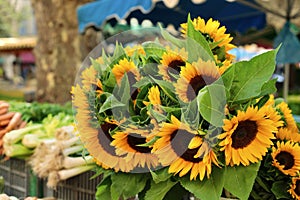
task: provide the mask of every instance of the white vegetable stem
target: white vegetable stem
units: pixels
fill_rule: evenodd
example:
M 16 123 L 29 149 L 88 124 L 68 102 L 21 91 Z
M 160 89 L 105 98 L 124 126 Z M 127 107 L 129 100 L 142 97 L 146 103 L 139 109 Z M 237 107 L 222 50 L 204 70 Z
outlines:
M 60 170 L 61 171 L 54 171 L 50 172 L 48 179 L 47 186 L 51 188 L 55 188 L 57 185 L 59 181 L 61 181 L 66 180 L 70 178 L 78 175 L 93 169 L 96 166 L 94 165 L 84 165 L 86 166 L 81 166 L 73 168 Z
M 65 157 L 63 161 L 63 167 L 69 169 L 67 168 L 72 168 L 80 166 L 83 166 L 87 164 L 91 164 L 95 162 L 94 161 L 92 157 L 93 156 L 79 157 L 71 157 L 67 156 L 69 157 Z
M 3 138 L 3 142 L 7 144 L 12 144 L 17 143 L 17 142 L 22 140 L 23 136 L 32 131 L 42 128 L 43 125 L 41 124 L 38 124 L 30 126 L 24 128 L 11 131 L 5 134 L 5 136 Z
M 76 153 L 82 151 L 84 147 L 81 145 L 75 145 L 77 146 L 72 146 L 65 149 L 63 149 L 63 155 L 66 156 Z

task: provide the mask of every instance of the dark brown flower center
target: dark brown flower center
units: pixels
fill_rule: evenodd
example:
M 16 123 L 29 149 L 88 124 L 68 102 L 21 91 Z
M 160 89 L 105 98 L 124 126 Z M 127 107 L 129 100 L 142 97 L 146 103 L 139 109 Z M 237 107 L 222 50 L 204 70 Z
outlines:
M 186 161 L 192 162 L 194 163 L 198 163 L 202 161 L 203 159 L 203 157 L 201 156 L 197 158 L 194 158 L 194 157 L 197 153 L 200 147 L 192 149 L 188 149 L 182 154 L 184 155 L 180 155 L 182 156 L 180 157 Z
M 130 87 L 131 86 L 136 83 L 136 78 L 134 74 L 132 73 L 134 72 L 128 71 L 127 74 Z
M 279 163 L 279 164 L 284 166 L 284 168 L 282 169 L 286 170 L 291 169 L 294 165 L 295 164 L 294 161 L 294 156 L 290 154 L 291 153 L 285 151 L 281 151 L 281 152 L 277 154 L 275 158 Z
M 106 122 L 100 126 L 102 127 L 98 129 L 98 141 L 99 143 L 105 151 L 113 155 L 117 155 L 115 153 L 115 147 L 111 146 L 110 144 L 113 139 L 110 134 L 109 132 L 113 130 L 118 127 L 116 124 L 113 124 L 111 123 Z
M 203 75 L 198 75 L 194 77 L 190 80 L 187 90 L 187 97 L 189 101 L 191 101 L 197 96 L 199 91 L 207 85 L 209 85 L 216 81 L 216 78 L 214 77 Z
M 203 33 L 200 31 L 199 31 L 205 38 L 206 40 L 210 42 L 214 42 L 214 41 L 208 33 Z
M 132 100 L 136 100 L 139 93 L 139 90 L 137 88 L 131 87 L 130 90 L 131 94 L 131 98 Z
M 246 120 L 244 121 L 239 122 L 237 127 L 233 133 L 231 137 L 232 137 L 232 147 L 236 149 L 247 147 L 255 138 L 258 131 L 256 121 Z
M 131 134 L 127 136 L 127 142 L 130 147 L 135 150 L 141 153 L 150 153 L 152 148 L 142 146 L 138 146 L 138 145 L 145 144 L 146 142 L 146 138 L 143 137 L 139 135 L 135 134 Z
M 180 157 L 185 160 L 188 161 L 195 163 L 202 161 L 202 158 L 194 158 L 194 156 L 197 152 L 199 148 L 192 149 L 188 149 L 188 146 L 191 140 L 195 135 L 187 131 L 182 129 L 178 129 L 171 134 L 171 144 L 172 148 L 177 155 L 179 157 Z
M 297 180 L 295 184 L 296 185 L 295 190 L 294 190 L 298 197 L 299 195 L 300 197 L 300 180 Z
M 170 62 L 168 66 L 168 73 L 170 77 L 171 80 L 174 81 L 175 81 L 175 78 L 169 74 L 172 74 L 170 73 L 178 75 L 180 73 L 181 69 L 180 67 L 185 65 L 185 62 L 181 60 L 174 60 Z

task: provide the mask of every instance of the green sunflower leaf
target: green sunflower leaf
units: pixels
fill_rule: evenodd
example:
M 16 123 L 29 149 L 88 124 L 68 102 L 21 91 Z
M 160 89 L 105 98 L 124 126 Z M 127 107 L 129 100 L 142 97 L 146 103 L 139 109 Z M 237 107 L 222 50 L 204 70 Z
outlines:
M 127 74 L 125 73 L 121 81 L 120 85 L 116 85 L 114 90 L 113 93 L 116 98 L 120 100 L 120 102 L 126 105 L 128 104 L 131 97 L 130 85 Z
M 90 60 L 92 64 L 92 65 L 94 68 L 95 69 L 99 72 L 97 73 L 100 73 L 101 75 L 103 68 L 102 70 L 102 65 L 94 59 L 92 58 L 90 58 Z
M 116 42 L 116 46 L 114 52 L 114 53 L 110 60 L 111 60 L 110 66 L 112 67 L 112 66 L 116 64 L 122 59 L 125 57 L 126 57 L 126 53 L 124 49 L 121 44 L 117 43 Z
M 255 181 L 256 176 L 260 166 L 260 162 L 258 163 L 252 164 L 246 167 L 242 166 L 226 167 L 225 178 L 224 188 L 229 192 L 235 196 L 242 200 L 247 200 L 252 190 L 253 185 Z
M 133 87 L 139 88 L 144 87 L 151 83 L 153 83 L 153 81 L 148 77 L 144 77 L 138 81 L 132 85 L 134 86 Z
M 201 32 L 196 30 L 189 15 L 188 14 L 187 27 L 187 45 L 186 50 L 187 48 L 189 59 L 188 57 L 189 62 L 194 62 L 198 60 L 200 58 L 205 61 L 212 60 L 214 60 L 214 57 L 209 45 L 209 44 L 205 38 L 201 33 Z
M 193 194 L 198 198 L 202 200 L 219 200 L 222 193 L 224 182 L 224 176 L 225 170 L 216 167 L 212 167 L 212 172 L 209 179 L 205 178 L 201 181 L 198 179 L 194 181 L 190 181 L 188 176 L 186 176 L 180 179 L 180 182 L 182 186 Z
M 180 183 L 177 183 L 176 185 L 172 187 L 166 195 L 165 194 L 164 200 L 168 200 L 185 199 L 189 199 L 189 192 L 182 187 Z
M 288 187 L 288 182 L 286 181 L 277 181 L 272 184 L 272 186 L 271 190 L 276 197 L 276 199 L 290 199 L 290 194 L 287 192 L 289 188 Z
M 197 130 L 199 126 L 199 117 L 200 119 L 199 112 L 199 107 L 195 98 L 193 101 L 189 102 L 187 106 L 185 107 L 182 106 L 182 112 L 183 122 L 190 125 L 193 129 Z
M 108 56 L 107 57 L 106 52 L 104 48 L 103 47 L 101 56 L 105 65 L 105 66 L 109 66 L 110 62 L 110 60 Z
M 112 182 L 110 177 L 106 177 L 108 178 L 103 179 L 99 185 L 97 186 L 96 190 L 95 199 L 98 200 L 111 200 L 111 191 L 110 189 Z
M 156 42 L 152 42 L 148 41 L 150 42 L 146 42 L 141 46 L 143 46 L 146 53 L 146 56 L 151 56 L 155 55 L 159 57 L 163 57 L 162 56 L 165 51 L 165 47 L 163 47 L 160 43 Z
M 262 96 L 275 93 L 277 90 L 276 85 L 276 81 L 278 80 L 274 79 L 272 79 L 264 83 L 261 89 L 261 92 L 259 96 L 261 97 Z
M 152 117 L 158 122 L 163 122 L 167 120 L 167 116 L 164 114 L 158 112 L 153 109 L 151 105 L 150 105 L 147 107 Z
M 127 199 L 134 196 L 143 190 L 149 177 L 145 176 L 145 174 L 141 173 L 140 174 L 134 173 L 126 174 L 128 173 L 116 173 L 112 175 L 111 176 L 111 182 L 112 180 L 111 189 L 111 199 L 114 200 L 119 200 L 120 197 L 124 198 L 122 199 Z
M 158 70 L 157 63 L 151 62 L 146 64 L 145 64 L 141 70 L 141 71 L 146 77 L 151 76 L 155 77 L 156 76 L 158 75 Z
M 124 107 L 126 105 L 124 104 L 118 100 L 117 100 L 115 96 L 111 95 L 105 100 L 105 101 L 100 108 L 99 113 L 102 113 L 106 111 L 107 110 L 114 108 L 120 107 Z
M 112 75 L 114 74 L 109 71 L 112 69 L 108 68 L 103 72 L 102 78 L 101 78 L 104 90 L 104 91 L 108 91 L 108 88 L 114 88 L 114 87 L 116 84 L 116 80 L 114 75 Z
M 226 103 L 226 91 L 224 86 L 215 84 L 213 84 L 207 86 L 201 90 L 198 94 L 197 98 L 198 106 L 201 116 L 212 125 L 219 127 L 223 126 L 223 119 L 225 119 L 225 115 L 224 110 Z
M 168 169 L 168 167 L 164 167 L 164 168 L 154 171 L 150 171 L 153 180 L 156 184 L 160 182 L 166 181 L 173 175 L 169 173 L 168 172 L 169 167 Z
M 162 90 L 172 101 L 177 102 L 178 102 L 178 100 L 176 96 L 173 91 L 175 91 L 175 88 L 173 84 L 169 82 L 152 78 L 152 79 Z
M 156 183 L 153 181 L 151 181 L 151 185 L 149 190 L 147 191 L 145 196 L 145 200 L 160 200 L 164 199 L 165 196 L 168 192 L 178 181 L 172 181 L 171 179 L 167 179 L 167 181 L 163 181 L 163 182 Z
M 177 38 L 172 35 L 167 31 L 161 27 L 160 26 L 161 30 L 161 33 L 164 39 L 165 39 L 170 42 L 176 46 L 180 48 L 182 48 L 186 46 L 186 42 L 183 40 Z
M 229 70 L 222 75 L 222 79 L 225 87 L 229 89 L 230 94 L 228 98 L 228 102 L 230 106 L 236 102 L 246 100 L 255 97 L 259 96 L 262 92 L 262 90 L 266 90 L 266 88 L 269 88 L 272 82 L 267 83 L 271 77 L 274 71 L 275 67 L 275 61 L 277 50 L 272 50 L 265 53 L 259 55 L 253 58 L 249 61 L 241 61 L 236 63 L 231 66 Z

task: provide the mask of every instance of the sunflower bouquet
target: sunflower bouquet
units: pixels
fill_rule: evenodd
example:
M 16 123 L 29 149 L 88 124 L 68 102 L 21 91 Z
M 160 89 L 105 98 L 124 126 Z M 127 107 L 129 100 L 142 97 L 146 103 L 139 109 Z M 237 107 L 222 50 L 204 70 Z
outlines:
M 276 64 L 275 60 L 277 49 L 259 55 L 248 61 L 234 62 L 234 56 L 228 52 L 235 46 L 231 42 L 233 38 L 226 32 L 226 28 L 217 21 L 210 19 L 206 22 L 199 17 L 192 20 L 189 16 L 187 22 L 182 25 L 181 37 L 175 37 L 161 27 L 160 31 L 163 41 L 159 38 L 131 46 L 124 47 L 117 43 L 112 55 L 104 51 L 90 59 L 90 64 L 80 71 L 77 83 L 72 89 L 72 99 L 79 136 L 86 148 L 97 164 L 96 176 L 102 176 L 102 180 L 97 187 L 96 199 L 127 199 L 133 197 L 146 200 L 173 199 L 183 199 L 191 196 L 204 200 L 220 199 L 220 197 L 235 197 L 242 199 L 299 198 L 300 179 L 298 175 L 300 168 L 300 137 L 298 129 L 288 106 L 282 99 L 274 98 L 276 80 L 271 79 Z

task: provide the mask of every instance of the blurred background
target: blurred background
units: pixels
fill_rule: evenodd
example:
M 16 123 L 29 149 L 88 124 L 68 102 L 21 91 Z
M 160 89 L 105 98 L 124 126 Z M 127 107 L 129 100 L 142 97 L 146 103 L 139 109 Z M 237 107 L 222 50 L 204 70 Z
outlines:
M 0 99 L 33 102 L 33 101 L 64 104 L 71 100 L 70 90 L 75 80 L 76 74 L 84 60 L 92 49 L 105 40 L 121 32 L 131 30 L 131 37 L 120 38 L 124 44 L 135 43 L 137 38 L 144 40 L 151 36 L 138 34 L 140 28 L 156 27 L 160 24 L 175 35 L 180 33 L 180 24 L 186 21 L 188 14 L 193 18 L 199 16 L 207 20 L 211 18 L 219 21 L 234 38 L 233 43 L 238 47 L 232 50 L 232 54 L 236 54 L 236 61 L 248 60 L 259 54 L 282 45 L 277 57 L 277 66 L 273 76 L 277 78 L 278 95 L 286 99 L 295 114 L 300 114 L 300 45 L 299 41 L 300 35 L 300 0 L 271 0 L 245 0 L 113 0 L 49 0 L 45 1 L 35 0 L 0 0 Z

